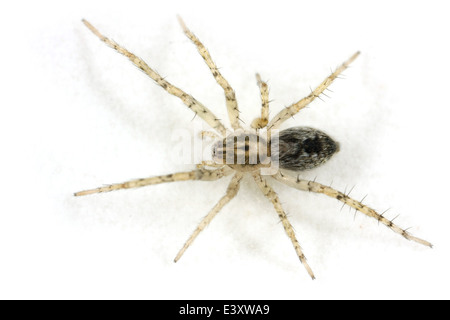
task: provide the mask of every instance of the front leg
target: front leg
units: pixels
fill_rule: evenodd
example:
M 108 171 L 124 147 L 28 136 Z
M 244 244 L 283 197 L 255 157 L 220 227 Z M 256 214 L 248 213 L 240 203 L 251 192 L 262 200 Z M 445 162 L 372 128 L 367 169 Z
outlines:
M 196 36 L 189 30 L 179 15 L 178 18 L 179 22 L 185 34 L 196 46 L 198 51 L 202 57 L 209 68 L 211 72 L 217 83 L 221 86 L 224 91 L 226 100 L 226 104 L 228 113 L 232 128 L 235 130 L 241 128 L 239 121 L 239 113 L 238 104 L 236 98 L 235 92 L 226 79 L 222 75 L 219 70 L 219 69 L 213 61 L 209 52 Z
M 223 136 L 226 136 L 226 128 L 216 116 L 206 107 L 193 97 L 177 87 L 173 85 L 166 80 L 158 73 L 154 70 L 143 60 L 123 47 L 103 35 L 93 26 L 87 21 L 83 19 L 82 21 L 88 29 L 102 41 L 109 46 L 126 57 L 136 66 L 152 79 L 160 86 L 170 94 L 175 96 L 182 100 L 183 103 L 210 126 Z

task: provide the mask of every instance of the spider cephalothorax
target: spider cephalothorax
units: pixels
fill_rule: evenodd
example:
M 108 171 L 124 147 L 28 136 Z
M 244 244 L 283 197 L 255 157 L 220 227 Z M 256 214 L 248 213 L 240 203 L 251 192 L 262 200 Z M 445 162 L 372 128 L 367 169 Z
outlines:
M 241 129 L 238 129 L 222 140 L 217 141 L 212 147 L 212 159 L 216 165 L 227 165 L 235 170 L 249 172 L 265 166 L 270 165 L 270 161 L 271 151 L 268 139 L 261 135 L 253 131 L 245 131 Z
M 213 145 L 212 152 L 213 161 L 206 161 L 198 164 L 196 170 L 134 180 L 78 192 L 74 196 L 79 196 L 121 189 L 138 187 L 168 182 L 192 180 L 210 181 L 234 174 L 225 194 L 203 219 L 175 257 L 175 263 L 199 234 L 211 221 L 215 216 L 238 192 L 241 180 L 244 174 L 251 173 L 256 183 L 267 198 L 272 202 L 285 231 L 291 241 L 300 260 L 313 280 L 315 276 L 308 264 L 291 225 L 277 195 L 264 176 L 269 176 L 287 185 L 300 190 L 324 194 L 338 200 L 364 214 L 377 220 L 406 239 L 431 247 L 428 241 L 415 237 L 366 205 L 351 198 L 346 194 L 314 181 L 303 180 L 299 176 L 293 177 L 280 170 L 287 169 L 299 172 L 304 170 L 313 168 L 323 163 L 339 150 L 339 144 L 321 131 L 305 127 L 296 127 L 278 131 L 280 125 L 305 107 L 323 92 L 358 56 L 358 51 L 341 65 L 307 96 L 279 112 L 269 121 L 269 111 L 268 86 L 257 73 L 257 83 L 260 89 L 262 104 L 261 115 L 251 123 L 251 129 L 245 130 L 240 127 L 239 110 L 234 91 L 219 71 L 207 50 L 195 35 L 179 19 L 185 34 L 195 45 L 211 71 L 214 78 L 224 91 L 229 119 L 234 132 L 229 134 L 222 122 L 206 107 L 193 97 L 170 83 L 147 65 L 144 61 L 106 37 L 85 20 L 82 21 L 95 35 L 108 45 L 131 60 L 134 64 L 170 94 L 176 96 L 220 135 L 219 140 Z M 266 136 L 261 136 L 261 129 L 266 129 Z M 217 136 L 215 133 L 205 132 L 210 135 Z M 269 167 L 276 170 L 265 171 Z

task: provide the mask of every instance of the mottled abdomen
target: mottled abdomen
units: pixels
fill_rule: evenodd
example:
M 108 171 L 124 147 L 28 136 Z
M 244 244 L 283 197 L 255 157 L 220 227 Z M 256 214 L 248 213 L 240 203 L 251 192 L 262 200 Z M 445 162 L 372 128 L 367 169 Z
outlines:
M 339 151 L 339 144 L 322 131 L 307 127 L 294 127 L 279 132 L 279 134 L 272 137 L 271 144 L 272 155 L 271 156 L 272 161 L 278 161 L 280 168 L 298 171 L 311 169 L 316 167 L 330 159 L 333 154 Z

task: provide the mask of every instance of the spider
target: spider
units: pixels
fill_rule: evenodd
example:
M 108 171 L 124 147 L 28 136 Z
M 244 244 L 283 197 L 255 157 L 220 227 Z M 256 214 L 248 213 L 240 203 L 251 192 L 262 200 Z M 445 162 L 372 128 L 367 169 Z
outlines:
M 102 41 L 118 52 L 123 55 L 169 93 L 179 98 L 183 103 L 217 132 L 202 132 L 202 137 L 207 136 L 217 138 L 212 147 L 212 160 L 200 162 L 195 170 L 139 179 L 78 192 L 73 195 L 81 196 L 122 189 L 134 188 L 163 183 L 189 180 L 214 181 L 233 174 L 225 194 L 202 220 L 175 257 L 174 262 L 177 262 L 203 229 L 208 225 L 224 206 L 234 198 L 238 192 L 244 174 L 250 174 L 266 198 L 270 200 L 282 223 L 283 227 L 293 246 L 299 259 L 312 279 L 316 279 L 310 267 L 296 237 L 294 230 L 288 219 L 277 194 L 264 176 L 268 175 L 284 184 L 299 190 L 323 194 L 336 199 L 364 214 L 377 220 L 405 238 L 432 248 L 432 243 L 414 236 L 360 201 L 353 199 L 347 194 L 320 183 L 301 179 L 300 174 L 292 176 L 283 170 L 298 172 L 314 168 L 324 163 L 339 150 L 339 144 L 326 134 L 316 129 L 305 127 L 295 127 L 280 131 L 278 129 L 281 124 L 304 108 L 322 93 L 358 56 L 361 52 L 356 52 L 333 72 L 307 96 L 282 110 L 269 121 L 269 98 L 268 85 L 256 74 L 257 82 L 261 97 L 261 116 L 253 120 L 249 129 L 244 130 L 241 126 L 238 105 L 234 91 L 228 82 L 219 71 L 208 51 L 200 41 L 186 26 L 179 16 L 179 22 L 185 34 L 193 43 L 209 68 L 214 78 L 224 91 L 228 116 L 233 130 L 227 130 L 221 121 L 211 111 L 192 96 L 170 83 L 151 68 L 143 60 L 103 35 L 87 21 L 83 19 L 84 25 Z M 266 137 L 262 133 L 262 129 L 266 129 Z

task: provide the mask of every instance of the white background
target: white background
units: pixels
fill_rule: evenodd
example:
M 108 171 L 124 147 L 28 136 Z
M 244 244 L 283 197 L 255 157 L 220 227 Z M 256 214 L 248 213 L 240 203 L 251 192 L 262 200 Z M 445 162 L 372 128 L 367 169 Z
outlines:
M 371 3 L 356 1 L 207 1 L 44 1 L 15 4 L 0 11 L 1 47 L 1 129 L 0 298 L 48 298 L 239 299 L 313 299 L 352 298 L 369 299 L 448 298 L 449 271 L 448 139 L 449 81 L 448 12 L 444 1 L 379 1 Z M 176 98 L 168 95 L 128 61 L 95 38 L 81 23 L 81 17 L 146 61 L 171 82 L 189 92 L 227 122 L 223 94 L 194 47 L 183 34 L 175 17 L 177 13 L 205 44 L 236 92 L 244 122 L 249 123 L 260 111 L 260 98 L 254 75 L 258 71 L 270 84 L 271 115 L 308 94 L 330 71 L 358 49 L 363 53 L 345 73 L 345 80 L 336 80 L 324 101 L 317 101 L 283 126 L 305 125 L 322 129 L 341 143 L 341 151 L 322 167 L 301 175 L 343 190 L 355 186 L 351 195 L 360 200 L 368 193 L 365 203 L 392 218 L 400 214 L 395 222 L 436 245 L 433 250 L 408 241 L 373 221 L 325 196 L 297 191 L 273 182 L 318 280 L 312 281 L 297 258 L 272 206 L 261 194 L 249 176 L 243 181 L 240 193 L 214 220 L 175 265 L 173 258 L 204 215 L 224 193 L 229 178 L 215 182 L 182 182 L 75 198 L 73 192 L 114 182 L 192 169 L 174 158 L 171 138 L 173 130 L 202 122 Z

